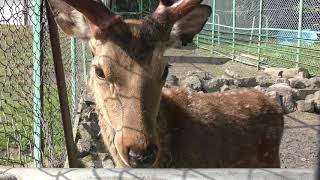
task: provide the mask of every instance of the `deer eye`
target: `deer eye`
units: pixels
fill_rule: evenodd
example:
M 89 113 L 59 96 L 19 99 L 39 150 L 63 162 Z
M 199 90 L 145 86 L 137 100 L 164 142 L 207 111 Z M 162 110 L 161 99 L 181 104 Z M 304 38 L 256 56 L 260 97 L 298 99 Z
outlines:
M 162 75 L 162 81 L 165 81 L 168 75 L 169 71 L 169 65 L 166 65 L 165 69 Z
M 95 73 L 98 79 L 103 80 L 107 79 L 106 78 L 104 73 L 102 69 L 103 68 L 97 67 L 95 67 Z

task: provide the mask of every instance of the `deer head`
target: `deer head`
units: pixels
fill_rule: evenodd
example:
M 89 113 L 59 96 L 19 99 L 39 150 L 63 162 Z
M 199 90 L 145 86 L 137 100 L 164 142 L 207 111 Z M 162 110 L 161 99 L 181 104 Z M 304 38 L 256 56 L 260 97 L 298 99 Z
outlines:
M 155 167 L 159 158 L 159 137 L 157 131 L 157 118 L 161 96 L 161 91 L 168 74 L 168 64 L 163 58 L 164 51 L 173 43 L 178 42 L 185 44 L 192 41 L 193 37 L 202 29 L 211 13 L 211 7 L 200 4 L 202 0 L 161 0 L 158 7 L 152 15 L 141 20 L 129 19 L 125 20 L 114 14 L 99 1 L 89 0 L 51 0 L 50 4 L 57 22 L 64 32 L 72 36 L 88 41 L 94 54 L 94 58 L 90 72 L 90 85 L 96 101 L 100 124 L 102 131 L 108 138 L 107 146 L 115 159 L 119 167 Z

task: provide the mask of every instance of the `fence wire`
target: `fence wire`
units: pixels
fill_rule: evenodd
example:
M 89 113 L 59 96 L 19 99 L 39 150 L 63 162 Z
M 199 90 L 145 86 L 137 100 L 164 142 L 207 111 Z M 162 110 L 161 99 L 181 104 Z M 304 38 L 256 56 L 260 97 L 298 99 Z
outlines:
M 66 156 L 66 152 L 54 68 L 48 30 L 45 8 L 41 19 L 41 32 L 33 35 L 33 27 L 36 23 L 32 17 L 36 14 L 32 5 L 32 0 L 0 0 L 0 146 L 0 166 L 21 167 L 33 167 L 35 146 L 34 139 L 34 118 L 40 119 L 41 134 L 35 134 L 41 138 L 41 147 L 39 147 L 42 158 L 40 163 L 45 167 L 62 167 Z M 304 67 L 314 74 L 320 74 L 320 45 L 319 41 L 320 31 L 320 2 L 316 0 L 216 0 L 205 0 L 202 2 L 213 7 L 213 14 L 210 18 L 200 34 L 195 38 L 195 42 L 198 47 L 223 54 L 237 61 L 256 66 L 297 67 Z M 60 37 L 61 48 L 67 86 L 70 110 L 73 118 L 85 85 L 85 77 L 87 70 L 83 64 L 90 64 L 91 54 L 87 48 L 83 50 L 81 41 L 71 39 L 61 32 Z M 134 1 L 114 1 L 112 9 L 125 17 L 141 18 L 152 13 L 158 4 L 158 0 L 138 0 Z M 33 77 L 37 69 L 33 60 L 36 55 L 33 51 L 33 37 L 40 37 L 41 41 L 37 44 L 41 53 L 40 62 L 35 62 L 40 64 L 40 96 L 39 100 L 41 107 L 40 117 L 36 115 L 34 101 L 35 93 L 34 88 L 36 84 Z M 83 59 L 84 55 L 88 58 Z
M 313 75 L 320 75 L 320 18 L 320 2 L 317 0 L 258 0 L 205 0 L 204 3 L 213 7 L 213 14 L 202 31 L 195 40 L 198 47 L 223 54 L 237 61 L 251 65 L 270 67 L 268 66 L 281 67 L 300 67 L 307 68 Z
M 41 84 L 40 88 L 41 96 L 40 100 L 42 109 L 41 117 L 37 117 L 41 120 L 41 147 L 39 147 L 42 158 L 41 164 L 45 167 L 62 167 L 66 156 L 63 131 L 58 97 L 56 80 L 49 37 L 45 6 L 43 5 L 43 14 L 41 20 L 41 34 L 33 34 L 33 26 L 37 23 L 33 21 L 34 11 L 31 0 L 0 0 L 0 107 L 0 167 L 34 167 L 34 157 L 33 152 L 35 147 L 33 134 L 34 128 L 34 119 L 35 115 L 34 108 L 34 77 L 34 65 L 33 58 L 35 55 L 33 51 L 33 38 L 37 36 L 41 37 L 40 48 L 41 55 L 40 66 L 41 72 L 40 74 Z M 72 115 L 75 114 L 77 104 L 85 86 L 84 72 L 82 54 L 89 51 L 82 51 L 81 41 L 76 41 L 75 49 L 71 49 L 70 38 L 66 37 L 63 33 L 60 33 L 60 40 L 65 71 L 65 76 L 68 90 L 69 104 Z M 71 59 L 71 53 L 75 53 L 75 58 Z M 86 57 L 90 57 L 89 53 Z

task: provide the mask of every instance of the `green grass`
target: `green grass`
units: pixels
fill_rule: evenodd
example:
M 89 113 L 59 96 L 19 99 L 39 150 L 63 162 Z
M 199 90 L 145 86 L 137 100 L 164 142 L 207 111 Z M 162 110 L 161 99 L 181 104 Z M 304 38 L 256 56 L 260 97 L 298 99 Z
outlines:
M 32 162 L 33 136 L 33 91 L 32 72 L 33 68 L 32 35 L 32 30 L 27 27 L 21 27 L 1 25 L 0 28 L 0 116 L 0 166 L 10 166 Z M 43 92 L 43 122 L 46 122 L 43 126 L 43 144 L 50 144 L 44 147 L 43 158 L 45 162 L 56 160 L 51 158 L 62 158 L 65 153 L 64 137 L 61 119 L 57 89 L 55 81 L 54 69 L 50 46 L 48 39 L 46 39 L 47 44 L 44 48 Z M 69 73 L 71 68 L 70 61 L 70 39 L 62 36 L 61 41 L 62 50 L 65 68 L 65 72 Z M 71 106 L 70 79 L 67 79 L 69 100 Z M 10 150 L 8 155 L 7 149 Z M 78 49 L 82 49 L 79 45 Z
M 302 45 L 300 49 L 300 60 L 297 64 L 298 46 L 291 46 L 279 45 L 274 38 L 263 37 L 260 46 L 260 55 L 262 59 L 265 59 L 268 65 L 274 67 L 283 67 L 290 68 L 298 66 L 308 69 L 311 74 L 316 75 L 320 75 L 320 42 L 316 42 L 312 45 L 306 45 L 302 40 Z M 232 32 L 225 32 L 221 34 L 219 38 L 217 36 L 214 40 L 216 41 L 212 47 L 212 41 L 211 34 L 207 32 L 203 32 L 199 39 L 200 47 L 209 50 L 214 49 L 212 50 L 226 55 L 232 57 L 233 53 L 238 56 L 240 55 L 247 54 L 252 55 L 258 57 L 259 55 L 258 51 L 259 47 L 258 41 L 256 36 L 253 36 L 253 40 L 250 44 L 249 35 L 240 34 L 236 34 L 235 48 L 233 50 Z M 218 42 L 219 39 L 220 45 Z

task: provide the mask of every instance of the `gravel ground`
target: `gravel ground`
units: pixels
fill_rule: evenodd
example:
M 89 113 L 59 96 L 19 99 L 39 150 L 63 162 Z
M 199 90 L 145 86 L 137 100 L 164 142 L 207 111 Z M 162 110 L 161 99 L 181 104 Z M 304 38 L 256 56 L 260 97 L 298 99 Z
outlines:
M 285 128 L 283 137 L 280 149 L 281 163 L 281 168 L 315 168 L 319 158 L 317 149 L 320 136 L 320 115 L 308 113 L 296 112 L 289 114 L 285 115 Z
M 230 61 L 222 65 L 209 64 L 197 63 L 169 63 L 171 64 L 170 71 L 169 75 L 170 74 L 177 76 L 178 78 L 185 77 L 189 71 L 200 71 L 209 72 L 215 76 L 219 76 L 223 75 L 225 70 L 228 69 L 243 77 L 254 76 L 258 73 L 257 69 L 254 67 L 249 66 L 242 64 Z

